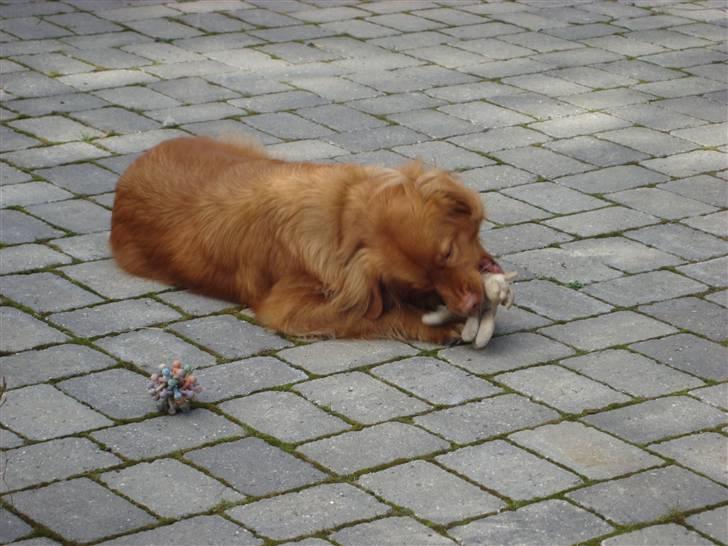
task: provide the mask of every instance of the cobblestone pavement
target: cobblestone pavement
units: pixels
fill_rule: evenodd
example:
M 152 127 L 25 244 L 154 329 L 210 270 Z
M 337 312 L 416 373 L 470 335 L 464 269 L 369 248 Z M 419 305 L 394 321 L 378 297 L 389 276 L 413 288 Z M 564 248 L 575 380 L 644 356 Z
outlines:
M 108 0 L 0 1 L 1 132 L 0 369 L 10 388 L 0 412 L 0 543 L 33 546 L 57 544 L 172 545 L 415 545 L 478 544 L 696 545 L 728 543 L 728 476 L 726 430 L 728 400 L 727 91 L 726 0 L 609 1 L 543 0 L 491 3 L 474 0 L 206 0 L 185 2 Z M 177 134 L 250 133 L 287 158 L 393 164 L 418 156 L 455 171 L 484 197 L 490 215 L 482 233 L 489 248 L 519 273 L 516 307 L 499 315 L 498 335 L 484 351 L 389 341 L 321 341 L 308 343 L 264 331 L 242 308 L 124 275 L 111 262 L 106 241 L 116 178 L 140 151 Z M 174 358 L 195 366 L 204 389 L 196 409 L 184 416 L 159 416 L 145 390 L 145 374 Z

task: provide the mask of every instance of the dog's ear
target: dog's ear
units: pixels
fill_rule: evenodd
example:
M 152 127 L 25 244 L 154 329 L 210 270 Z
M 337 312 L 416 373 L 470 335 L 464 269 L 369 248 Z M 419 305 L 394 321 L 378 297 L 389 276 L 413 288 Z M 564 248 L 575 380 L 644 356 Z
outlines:
M 381 284 L 378 280 L 372 284 L 370 297 L 369 306 L 365 315 L 367 319 L 374 320 L 378 318 L 382 315 L 384 309 Z

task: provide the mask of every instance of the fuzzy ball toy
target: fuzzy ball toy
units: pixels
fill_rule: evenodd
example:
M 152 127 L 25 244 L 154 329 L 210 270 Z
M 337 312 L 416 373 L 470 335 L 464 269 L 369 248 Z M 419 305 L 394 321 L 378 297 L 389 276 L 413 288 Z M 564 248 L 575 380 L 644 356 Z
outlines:
M 197 379 L 192 373 L 192 368 L 188 366 L 182 367 L 181 361 L 173 361 L 172 368 L 165 365 L 160 365 L 160 372 L 152 374 L 148 386 L 148 391 L 157 404 L 158 411 L 166 411 L 173 416 L 177 411 L 187 412 L 190 408 L 190 402 L 202 389 L 197 383 Z
M 511 272 L 502 274 L 490 273 L 482 274 L 485 298 L 484 305 L 478 314 L 468 317 L 461 334 L 462 341 L 473 342 L 474 347 L 479 349 L 485 347 L 493 335 L 495 327 L 495 317 L 498 306 L 501 305 L 508 308 L 512 305 L 514 297 L 511 285 L 511 281 L 516 277 L 517 273 Z M 423 315 L 422 320 L 425 324 L 436 325 L 444 323 L 458 317 L 443 305 L 434 311 Z

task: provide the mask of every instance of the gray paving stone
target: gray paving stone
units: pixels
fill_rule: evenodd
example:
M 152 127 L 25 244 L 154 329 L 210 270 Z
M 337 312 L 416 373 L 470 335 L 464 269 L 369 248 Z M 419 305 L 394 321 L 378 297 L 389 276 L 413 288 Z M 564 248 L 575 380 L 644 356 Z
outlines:
M 0 320 L 3 324 L 3 334 L 0 338 L 0 353 L 11 353 L 44 345 L 62 342 L 68 339 L 66 335 L 38 320 L 12 307 L 2 306 L 0 310 Z
M 527 395 L 531 399 L 543 402 L 564 412 L 577 414 L 587 410 L 593 410 L 613 404 L 628 402 L 631 398 L 608 387 L 555 365 L 533 367 L 523 370 L 498 375 L 497 380 L 504 383 L 512 389 Z
M 358 99 L 369 98 L 379 95 L 379 91 L 367 86 L 339 78 L 323 76 L 297 79 L 292 80 L 290 83 L 296 87 L 310 91 L 331 101 L 346 101 Z
M 524 270 L 532 276 L 555 279 L 563 283 L 570 283 L 575 281 L 583 284 L 600 280 L 606 280 L 621 276 L 619 272 L 608 266 L 600 260 L 595 260 L 588 251 L 585 255 L 580 254 L 578 250 L 557 248 L 544 248 L 507 255 L 507 259 L 509 263 Z
M 322 126 L 290 113 L 283 112 L 279 113 L 262 114 L 246 117 L 244 122 L 255 128 L 281 138 L 290 139 L 295 139 L 328 136 L 332 131 Z
M 59 201 L 66 199 L 73 198 L 72 194 L 45 182 L 28 182 L 28 183 L 5 185 L 2 186 L 2 193 L 0 196 L 0 207 L 21 206 Z
M 655 188 L 640 188 L 609 194 L 607 198 L 632 208 L 666 219 L 674 220 L 690 216 L 715 212 L 715 208 L 699 201 L 680 196 Z
M 635 165 L 627 165 L 623 166 L 616 166 L 587 173 L 560 178 L 555 182 L 591 194 L 612 192 L 662 182 L 667 180 L 666 176 Z
M 498 255 L 545 247 L 553 244 L 569 241 L 573 237 L 536 223 L 525 223 L 486 231 L 481 237 L 485 242 L 487 248 L 493 255 Z
M 487 153 L 500 150 L 524 146 L 546 142 L 550 139 L 541 133 L 520 127 L 505 127 L 492 129 L 484 133 L 480 132 L 476 134 L 456 137 L 451 139 L 451 142 L 468 149 L 483 153 Z M 477 126 L 472 129 L 478 130 Z
M 591 170 L 591 166 L 581 162 L 543 148 L 533 147 L 524 147 L 515 149 L 496 152 L 492 154 L 500 160 L 514 166 L 544 177 L 547 179 L 551 179 L 570 174 L 578 173 Z
M 402 544 L 415 544 L 425 546 L 451 546 L 455 543 L 413 519 L 408 517 L 390 517 L 376 520 L 372 522 L 363 523 L 337 531 L 330 536 L 344 546 L 367 546 L 373 544 L 379 544 L 385 546 L 396 546 Z M 295 544 L 302 546 L 324 546 L 323 542 L 309 545 L 307 541 Z
M 243 99 L 237 99 L 229 101 L 230 104 L 254 112 L 264 113 L 277 112 L 293 109 L 319 106 L 326 103 L 326 100 L 319 96 L 309 92 L 295 90 L 256 96 Z
M 423 412 L 430 408 L 428 404 L 402 393 L 396 389 L 378 381 L 360 372 L 349 372 L 330 376 L 296 385 L 294 389 L 316 404 L 328 408 L 353 420 L 365 424 L 373 424 L 394 418 Z
M 718 170 L 725 168 L 727 160 L 726 154 L 711 150 L 697 150 L 693 151 L 662 158 L 652 159 L 642 161 L 641 165 L 654 170 L 676 177 L 683 177 Z
M 703 232 L 678 224 L 664 224 L 627 232 L 626 236 L 689 260 L 702 260 L 728 253 L 728 245 L 723 241 Z
M 114 260 L 101 260 L 92 262 L 68 266 L 61 269 L 66 276 L 92 289 L 106 298 L 115 299 L 128 298 L 169 289 L 169 286 L 158 282 L 133 276 L 120 269 Z
M 123 462 L 113 454 L 103 451 L 90 441 L 84 438 L 64 438 L 9 450 L 5 454 L 6 467 L 3 482 L 0 486 L 2 492 L 11 491 L 42 483 L 66 478 L 92 470 L 108 468 Z M 58 457 L 59 453 L 73 453 L 72 457 Z
M 147 377 L 122 369 L 114 369 L 63 381 L 56 385 L 65 393 L 83 402 L 98 411 L 114 419 L 129 419 L 143 416 L 154 411 L 156 406 L 146 391 L 146 386 L 149 382 Z
M 709 204 L 719 207 L 724 207 L 728 206 L 728 184 L 724 181 L 718 178 L 707 175 L 700 175 L 698 176 L 685 178 L 680 180 L 674 180 L 659 185 L 658 188 Z
M 718 146 L 726 144 L 726 138 L 724 134 L 726 130 L 726 123 L 718 123 L 705 126 L 694 128 L 681 129 L 673 132 L 675 136 L 695 142 L 704 146 Z
M 197 398 L 203 402 L 214 402 L 234 396 L 239 396 L 263 389 L 297 382 L 307 378 L 306 374 L 299 370 L 294 369 L 280 361 L 270 357 L 256 357 L 250 359 L 209 367 L 200 371 L 196 374 L 204 390 Z
M 87 127 L 79 123 L 60 116 L 41 116 L 43 117 L 30 118 L 13 122 L 10 125 L 25 132 L 40 136 L 45 140 L 51 142 L 66 142 L 101 136 L 103 134 L 92 128 Z
M 348 157 L 346 149 L 318 140 L 300 140 L 295 142 L 276 144 L 267 147 L 266 150 L 274 157 L 280 157 L 290 161 L 309 161 L 317 159 L 327 159 L 337 157 Z M 354 133 L 347 134 L 342 137 L 354 136 L 353 140 L 358 140 Z M 365 138 L 369 138 L 372 132 L 367 132 Z
M 155 519 L 139 508 L 87 478 L 80 478 L 73 480 L 52 484 L 45 487 L 13 494 L 9 499 L 15 508 L 68 540 L 83 542 L 95 541 L 106 536 L 122 533 L 147 525 L 155 523 Z M 69 514 L 84 514 L 85 518 L 69 517 Z
M 490 374 L 550 361 L 573 354 L 573 350 L 562 344 L 533 333 L 519 333 L 496 337 L 492 339 L 486 350 L 479 351 L 467 346 L 462 346 L 446 349 L 440 352 L 440 356 L 455 365 L 466 369 L 474 374 Z
M 308 443 L 298 447 L 296 451 L 341 475 L 347 475 L 368 468 L 374 467 L 406 457 L 411 458 L 446 449 L 449 444 L 443 440 L 418 428 L 401 423 L 389 422 L 362 429 L 358 431 L 347 432 L 333 437 Z
M 285 360 L 312 373 L 319 375 L 325 375 L 341 371 L 349 370 L 368 365 L 388 361 L 399 357 L 415 355 L 417 351 L 411 347 L 401 342 L 384 340 L 380 341 L 352 340 L 325 340 L 314 344 L 306 345 L 283 350 L 277 355 Z
M 236 358 L 248 356 L 265 351 L 284 348 L 290 346 L 289 342 L 262 328 L 228 315 L 200 318 L 174 324 L 170 329 L 179 334 L 220 354 L 226 358 Z
M 507 546 L 525 545 L 536 546 L 548 541 L 561 544 L 568 544 L 584 542 L 594 537 L 609 533 L 613 528 L 597 517 L 562 500 L 549 500 L 526 506 L 514 511 L 507 511 L 497 515 L 475 521 L 462 526 L 452 528 L 449 532 L 458 542 L 466 544 L 486 543 Z
M 659 544 L 667 546 L 673 545 L 678 546 L 707 546 L 713 543 L 703 538 L 698 534 L 676 524 L 670 523 L 641 529 L 613 537 L 602 542 L 601 546 L 618 546 Z
M 532 310 L 555 320 L 570 320 L 603 313 L 610 311 L 613 307 L 579 292 L 563 287 L 549 281 L 535 280 L 517 284 L 518 303 L 527 307 Z
M 21 446 L 24 444 L 24 440 L 19 436 L 11 431 L 0 427 L 0 449 L 6 450 Z
M 415 417 L 415 423 L 452 441 L 459 443 L 467 443 L 506 433 L 523 428 L 534 426 L 556 418 L 558 414 L 554 411 L 544 406 L 531 402 L 525 398 L 514 394 L 506 394 L 452 408 L 436 411 L 426 415 Z
M 69 263 L 72 259 L 65 255 L 50 249 L 46 246 L 30 244 L 8 247 L 0 249 L 0 274 L 11 273 L 16 273 L 57 265 Z
M 728 438 L 720 434 L 708 432 L 684 437 L 652 445 L 651 449 L 662 455 L 675 460 L 693 470 L 703 474 L 722 484 L 728 484 L 728 461 L 727 456 Z
M 68 86 L 61 80 L 49 77 L 33 71 L 22 71 L 3 75 L 3 88 L 5 92 L 10 93 L 16 97 L 21 98 L 33 98 L 64 94 L 73 92 L 73 88 Z M 4 54 L 11 56 L 12 52 L 4 46 Z
M 327 484 L 310 488 L 299 492 L 286 494 L 232 509 L 226 512 L 230 517 L 255 531 L 259 534 L 277 540 L 289 539 L 348 523 L 367 519 L 384 514 L 389 508 L 371 496 L 348 484 Z
M 0 422 L 9 428 L 33 440 L 45 440 L 105 426 L 112 424 L 108 419 L 77 402 L 49 385 L 35 385 L 25 387 L 8 392 Z
M 592 284 L 584 288 L 584 292 L 618 306 L 627 307 L 649 302 L 666 300 L 705 291 L 707 287 L 701 283 L 695 282 L 687 278 L 668 271 L 654 271 Z
M 701 381 L 694 377 L 656 363 L 652 360 L 640 355 L 623 350 L 609 350 L 571 358 L 561 361 L 561 364 L 609 385 L 614 388 L 632 395 L 642 397 L 652 397 L 670 393 L 680 391 L 700 385 Z M 655 343 L 649 341 L 645 344 Z
M 607 206 L 607 202 L 587 196 L 578 192 L 550 182 L 531 184 L 506 189 L 503 193 L 555 213 L 570 213 Z
M 238 307 L 238 304 L 193 293 L 189 291 L 183 290 L 184 291 L 169 292 L 159 295 L 159 298 L 165 302 L 181 309 L 186 313 L 193 316 L 201 316 L 232 308 Z
M 716 103 L 704 98 L 698 97 L 681 97 L 683 98 L 666 99 L 659 101 L 655 101 L 654 105 L 660 108 L 677 111 L 679 113 L 695 118 L 706 121 L 715 122 L 726 122 L 726 115 L 724 109 L 720 108 Z
M 189 452 L 184 456 L 197 465 L 204 468 L 213 475 L 224 480 L 228 484 L 246 495 L 263 496 L 283 492 L 324 480 L 327 476 L 309 464 L 257 438 L 247 438 L 222 444 Z
M 14 131 L 6 127 L 2 127 L 0 134 L 2 137 L 2 144 L 0 144 L 0 151 L 20 150 L 32 147 L 41 143 L 35 139 Z
M 604 89 L 632 85 L 636 84 L 638 80 L 626 75 L 612 73 L 592 67 L 585 66 L 556 70 L 550 73 L 553 76 L 577 83 L 582 86 Z
M 98 141 L 100 145 L 111 150 L 116 153 L 122 154 L 126 154 L 144 151 L 165 140 L 188 135 L 180 130 L 172 129 L 161 129 L 148 132 L 116 136 L 105 138 Z
M 567 325 L 559 325 L 549 326 L 540 330 L 544 334 L 583 350 L 590 351 L 661 336 L 676 332 L 675 329 L 668 325 L 645 316 L 629 311 L 619 311 L 593 318 L 584 319 L 572 322 Z
M 545 147 L 562 154 L 602 167 L 612 166 L 639 161 L 648 157 L 646 154 L 629 149 L 625 147 L 589 136 L 578 136 L 573 138 L 546 143 Z
M 509 109 L 500 107 L 495 105 L 479 101 L 464 103 L 453 105 L 440 107 L 439 110 L 465 120 L 485 127 L 494 128 L 517 125 L 530 122 L 532 118 Z
M 197 408 L 187 414 L 178 414 L 174 416 L 162 416 L 135 423 L 118 426 L 92 433 L 93 438 L 108 447 L 112 451 L 129 459 L 146 459 L 200 446 L 207 443 L 244 436 L 243 428 L 205 409 Z
M 505 505 L 501 499 L 489 494 L 432 464 L 424 461 L 415 461 L 363 476 L 357 481 L 360 485 L 389 501 L 411 510 L 419 517 L 441 524 L 498 511 Z
M 109 155 L 109 153 L 89 144 L 81 142 L 68 143 L 6 153 L 1 155 L 1 158 L 22 168 L 36 168 L 47 167 L 84 160 L 95 159 Z
M 708 480 L 681 468 L 672 466 L 640 473 L 630 477 L 599 484 L 568 494 L 571 499 L 622 525 L 656 520 L 667 515 L 673 510 L 686 511 L 721 502 L 728 498 L 728 490 Z
M 6 378 L 7 385 L 10 389 L 23 386 L 107 368 L 115 365 L 115 361 L 102 353 L 81 345 L 65 344 L 44 349 L 11 354 L 0 358 L 0 374 Z
M 569 216 L 565 216 L 545 221 L 548 226 L 584 237 L 590 237 L 656 223 L 659 221 L 657 217 L 620 206 L 616 206 L 580 213 Z
M 37 312 L 55 312 L 102 302 L 101 298 L 71 283 L 59 276 L 49 273 L 36 273 L 28 275 L 11 275 L 0 277 L 0 291 L 4 296 Z
M 350 427 L 342 420 L 323 411 L 304 399 L 289 392 L 267 391 L 228 401 L 220 405 L 220 409 L 251 427 L 284 442 L 293 443 L 304 441 L 346 430 Z
M 401 360 L 380 366 L 371 370 L 373 374 L 436 405 L 455 405 L 470 400 L 484 397 L 501 392 L 498 388 L 487 382 L 439 360 L 427 357 L 416 357 Z
M 540 120 L 562 117 L 582 113 L 583 109 L 556 99 L 540 94 L 526 91 L 518 94 L 499 97 L 492 97 L 489 100 L 497 104 L 529 115 Z
M 434 138 L 440 139 L 462 134 L 475 132 L 481 129 L 472 123 L 436 110 L 428 109 L 426 110 L 418 110 L 389 114 L 388 119 L 392 120 L 399 124 Z
M 84 163 L 39 170 L 34 173 L 56 185 L 78 194 L 91 195 L 111 191 L 115 188 L 118 177 L 111 172 L 88 163 Z
M 725 422 L 727 418 L 723 412 L 688 397 L 680 396 L 649 400 L 635 405 L 599 413 L 585 417 L 584 421 L 633 442 L 640 443 L 647 443 L 664 438 L 717 426 Z
M 716 341 L 720 341 L 728 337 L 728 310 L 711 302 L 692 297 L 677 298 L 638 308 L 643 312 L 681 328 L 704 336 Z
M 692 227 L 711 233 L 720 237 L 728 237 L 728 211 L 721 211 L 709 215 L 691 218 L 683 221 L 684 223 Z
M 243 496 L 208 476 L 174 459 L 159 459 L 149 463 L 141 463 L 121 470 L 106 472 L 99 477 L 106 485 L 163 517 L 176 518 L 208 510 L 219 503 L 244 500 Z M 161 478 L 168 482 L 165 488 L 149 487 L 149 484 Z
M 581 114 L 553 119 L 530 124 L 529 127 L 544 132 L 549 135 L 561 138 L 566 138 L 589 134 L 599 131 L 614 129 L 629 126 L 628 122 L 604 113 L 596 112 L 590 112 Z
M 660 107 L 659 103 L 647 104 L 631 105 L 609 109 L 608 113 L 623 119 L 659 131 L 669 131 L 689 127 L 693 127 L 705 124 L 704 120 L 683 114 L 674 110 Z
M 5 509 L 0 509 L 0 539 L 5 543 L 12 542 L 31 533 L 33 529 L 21 519 L 12 513 Z
M 444 101 L 418 93 L 405 93 L 401 94 L 395 94 L 372 98 L 358 100 L 347 103 L 352 107 L 374 115 L 386 115 L 415 110 L 422 110 L 441 105 Z
M 185 365 L 189 364 L 194 368 L 201 368 L 215 364 L 215 358 L 173 335 L 159 329 L 147 328 L 115 336 L 106 337 L 96 340 L 95 344 L 120 359 L 135 364 L 151 374 L 159 370 L 159 365 L 164 364 L 168 365 L 175 360 L 179 360 Z
M 124 86 L 132 86 L 138 84 L 143 84 L 157 81 L 156 77 L 137 70 L 119 69 L 96 72 L 91 72 L 79 74 L 73 74 L 59 77 L 56 81 L 63 83 L 67 93 L 73 88 L 81 91 L 93 91 Z
M 15 184 L 32 180 L 30 175 L 4 163 L 0 163 L 0 185 Z
M 109 258 L 111 255 L 108 246 L 109 232 L 94 233 L 52 240 L 51 244 L 58 248 L 66 254 L 81 261 L 94 260 L 104 258 Z
M 480 155 L 474 153 L 455 146 L 448 142 L 433 141 L 418 144 L 394 147 L 394 151 L 411 158 L 421 158 L 427 163 L 448 170 L 457 170 L 476 167 L 493 164 L 493 161 Z
M 713 538 L 722 542 L 728 542 L 728 526 L 725 525 L 726 517 L 728 514 L 728 507 L 723 506 L 712 510 L 699 513 L 687 518 L 688 523 L 693 527 Z
M 628 88 L 611 89 L 594 91 L 587 93 L 563 97 L 565 101 L 576 105 L 582 108 L 590 110 L 605 110 L 609 108 L 613 108 L 630 105 L 647 103 L 655 97 L 649 94 Z
M 52 224 L 75 233 L 89 233 L 109 229 L 110 223 L 110 211 L 84 200 L 74 199 L 56 203 L 35 205 L 27 207 L 28 212 Z
M 53 322 L 83 337 L 92 337 L 139 328 L 181 318 L 179 314 L 170 308 L 148 298 L 135 300 L 125 300 L 77 310 L 52 314 L 48 318 Z
M 329 137 L 325 137 L 329 142 L 338 146 L 339 153 L 331 153 L 327 156 L 341 155 L 345 149 L 354 152 L 365 152 L 409 144 L 421 142 L 427 138 L 421 134 L 401 126 L 388 126 L 351 132 Z M 309 153 L 305 158 L 307 159 L 313 155 Z M 292 157 L 297 158 L 296 153 Z
M 120 107 L 110 106 L 111 107 L 102 108 L 80 112 L 73 112 L 73 117 L 82 121 L 86 124 L 106 132 L 115 132 L 121 134 L 127 134 L 156 129 L 160 127 L 159 123 L 130 111 Z M 75 165 L 74 167 L 79 168 L 85 165 Z M 129 99 L 134 95 L 130 94 Z M 146 106 L 146 101 L 142 106 Z
M 437 462 L 465 476 L 489 489 L 517 500 L 544 497 L 575 486 L 581 483 L 581 478 L 545 460 L 535 456 L 504 441 L 497 440 L 476 446 L 462 448 L 436 458 Z
M 720 345 L 689 334 L 682 333 L 657 340 L 647 341 L 635 344 L 630 347 L 665 364 L 704 378 L 715 380 L 722 380 L 728 378 L 728 372 L 722 364 L 728 356 L 728 352 Z
M 480 194 L 481 200 L 488 211 L 488 217 L 489 221 L 507 225 L 547 218 L 552 215 L 547 212 L 517 200 L 508 197 L 499 192 L 489 192 Z

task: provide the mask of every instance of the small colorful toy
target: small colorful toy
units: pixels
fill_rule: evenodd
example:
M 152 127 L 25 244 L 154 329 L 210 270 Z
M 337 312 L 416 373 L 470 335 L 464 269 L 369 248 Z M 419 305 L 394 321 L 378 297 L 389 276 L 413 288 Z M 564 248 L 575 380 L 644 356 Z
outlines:
M 483 307 L 478 314 L 468 317 L 463 328 L 461 335 L 462 340 L 466 342 L 473 342 L 474 347 L 479 349 L 485 347 L 494 333 L 496 312 L 499 305 L 509 308 L 513 304 L 514 297 L 510 282 L 518 275 L 515 271 L 506 273 L 486 273 L 482 274 L 485 298 Z M 442 324 L 458 317 L 444 306 L 440 306 L 437 310 L 423 315 L 422 320 L 425 324 L 434 325 Z
M 148 386 L 148 391 L 157 404 L 158 411 L 166 411 L 173 416 L 177 411 L 188 412 L 190 408 L 190 403 L 202 389 L 197 383 L 197 379 L 192 373 L 193 369 L 189 366 L 182 367 L 181 361 L 175 360 L 172 364 L 171 368 L 166 365 L 160 365 L 160 372 L 152 374 Z

